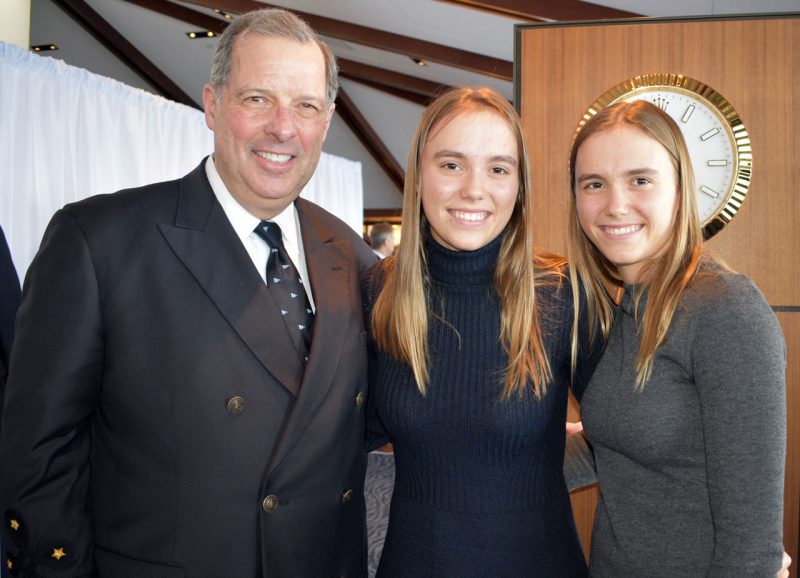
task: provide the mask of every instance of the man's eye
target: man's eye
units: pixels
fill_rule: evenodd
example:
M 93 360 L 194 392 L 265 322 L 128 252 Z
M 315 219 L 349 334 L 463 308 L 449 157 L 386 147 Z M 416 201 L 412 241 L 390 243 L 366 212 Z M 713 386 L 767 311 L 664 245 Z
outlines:
M 300 103 L 297 109 L 299 115 L 307 118 L 316 116 L 319 112 L 319 107 L 312 103 L 304 102 L 305 103 Z

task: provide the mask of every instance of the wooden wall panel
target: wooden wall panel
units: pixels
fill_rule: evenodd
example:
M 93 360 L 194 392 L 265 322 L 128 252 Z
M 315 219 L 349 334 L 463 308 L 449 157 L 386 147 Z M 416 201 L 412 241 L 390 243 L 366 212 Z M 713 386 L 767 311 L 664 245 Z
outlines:
M 775 17 L 726 17 L 711 19 L 651 19 L 570 24 L 525 25 L 517 28 L 515 70 L 516 103 L 525 123 L 530 150 L 535 196 L 535 238 L 538 246 L 561 253 L 566 252 L 566 201 L 569 195 L 568 154 L 578 120 L 597 97 L 620 82 L 637 75 L 660 72 L 674 72 L 700 80 L 727 98 L 739 113 L 751 137 L 754 161 L 751 188 L 741 210 L 731 224 L 708 243 L 708 247 L 735 269 L 748 275 L 760 286 L 770 304 L 785 309 L 779 314 L 787 336 L 790 365 L 788 385 L 790 443 L 787 454 L 785 529 L 786 547 L 798 567 L 798 525 L 800 521 L 800 456 L 798 415 L 800 340 L 797 333 L 800 304 L 800 144 L 800 13 Z M 573 496 L 577 522 L 583 538 L 590 534 L 596 490 L 589 490 Z
M 787 551 L 793 559 L 791 576 L 800 576 L 800 560 L 797 555 L 800 550 L 800 531 L 798 527 L 800 515 L 800 418 L 800 348 L 800 312 L 778 312 L 777 315 L 783 329 L 787 347 L 787 457 L 785 481 L 785 496 L 784 543 Z
M 616 84 L 639 74 L 655 72 L 676 72 L 701 80 L 729 99 L 740 114 L 751 137 L 754 154 L 753 183 L 740 215 L 709 245 L 734 268 L 748 273 L 761 287 L 771 304 L 787 305 L 800 303 L 800 270 L 796 254 L 799 229 L 800 195 L 794 194 L 800 180 L 800 114 L 800 19 L 781 20 L 767 19 L 563 27 L 525 28 L 521 33 L 520 67 L 517 82 L 520 87 L 519 106 L 528 130 L 536 198 L 536 243 L 556 251 L 565 251 L 565 239 L 562 230 L 565 195 L 569 194 L 567 181 L 568 151 L 579 118 L 595 98 Z

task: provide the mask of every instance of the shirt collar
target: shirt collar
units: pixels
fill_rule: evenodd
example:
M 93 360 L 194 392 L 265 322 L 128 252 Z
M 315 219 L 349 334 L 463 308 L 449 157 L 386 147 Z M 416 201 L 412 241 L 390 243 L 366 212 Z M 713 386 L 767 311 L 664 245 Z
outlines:
M 222 180 L 214 164 L 213 155 L 209 155 L 205 165 L 206 174 L 215 195 L 240 240 L 245 241 L 259 224 L 261 220 L 246 210 L 231 194 Z M 294 203 L 291 204 L 270 220 L 278 224 L 281 229 L 284 238 L 288 240 L 289 244 L 299 247 L 298 234 L 298 219 Z

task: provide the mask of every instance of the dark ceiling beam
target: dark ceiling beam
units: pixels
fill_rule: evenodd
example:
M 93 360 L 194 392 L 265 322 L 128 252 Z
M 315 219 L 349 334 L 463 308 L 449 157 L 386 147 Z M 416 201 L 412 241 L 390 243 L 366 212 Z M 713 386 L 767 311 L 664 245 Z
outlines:
M 386 146 L 343 89 L 340 89 L 336 101 L 336 111 L 374 158 L 392 181 L 402 193 L 404 180 L 404 172 L 401 166 L 394 158 Z
M 149 60 L 83 0 L 54 0 L 55 4 L 83 27 L 108 50 L 116 56 L 127 66 L 157 90 L 165 97 L 175 101 L 198 109 L 202 108 L 153 63 Z
M 345 73 L 340 73 L 340 77 L 349 79 L 364 85 L 375 89 L 386 94 L 394 96 L 418 105 L 425 107 L 433 100 L 433 97 L 427 97 L 417 93 L 395 88 L 364 79 L 360 79 L 351 77 Z
M 341 75 L 347 78 L 372 85 L 388 92 L 392 89 L 418 95 L 425 104 L 449 87 L 444 85 L 400 73 L 395 72 L 350 60 L 338 58 L 337 61 L 339 65 Z M 408 100 L 412 99 L 409 95 Z
M 342 77 L 358 81 L 385 92 L 424 106 L 434 97 L 446 87 L 426 80 L 345 59 L 337 59 Z M 161 0 L 124 0 L 130 3 L 189 24 L 203 30 L 210 30 L 219 34 L 228 26 L 227 22 L 207 14 L 200 13 L 184 6 Z
M 513 63 L 511 62 L 438 44 L 330 18 L 293 10 L 294 13 L 305 20 L 320 34 L 371 47 L 433 62 L 508 81 L 513 80 Z M 254 0 L 186 0 L 192 4 L 212 9 L 217 8 L 227 13 L 239 14 L 261 8 L 274 6 Z
M 404 173 L 383 142 L 350 98 L 340 89 L 337 99 L 337 112 L 396 186 L 402 191 L 403 187 Z M 229 24 L 222 20 L 164 0 L 124 0 L 130 3 L 187 23 L 202 29 L 221 33 Z M 343 60 L 345 67 L 354 71 L 354 76 L 364 77 L 370 68 L 354 62 Z M 407 77 L 415 82 L 411 86 L 416 90 L 434 90 L 434 84 L 411 77 Z M 392 80 L 396 82 L 403 76 L 385 70 L 380 76 L 377 72 L 382 69 L 375 69 L 372 73 L 388 82 Z M 425 96 L 407 91 L 409 95 L 414 94 L 416 98 L 425 98 Z M 388 86 L 390 90 L 403 90 Z
M 124 1 L 177 20 L 191 24 L 199 29 L 206 30 L 210 30 L 218 34 L 222 33 L 229 24 L 225 21 L 217 18 L 165 0 L 124 0 Z
M 480 9 L 508 16 L 534 21 L 544 21 L 553 20 L 558 21 L 599 20 L 617 18 L 628 18 L 642 16 L 638 14 L 619 10 L 580 0 L 560 0 L 556 2 L 549 0 L 438 0 L 441 2 Z

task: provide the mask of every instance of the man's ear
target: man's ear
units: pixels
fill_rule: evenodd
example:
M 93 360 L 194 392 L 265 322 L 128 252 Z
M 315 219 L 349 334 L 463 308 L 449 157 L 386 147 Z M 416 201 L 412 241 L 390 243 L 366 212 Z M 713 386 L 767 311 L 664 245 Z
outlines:
M 327 136 L 327 133 L 330 127 L 333 115 L 335 111 L 335 103 L 332 103 L 329 108 L 327 115 L 325 130 L 323 137 L 323 142 Z
M 204 107 L 204 111 L 207 127 L 213 131 L 215 123 L 214 119 L 216 103 L 215 92 L 213 88 L 210 84 L 205 84 L 203 88 L 202 98 Z

